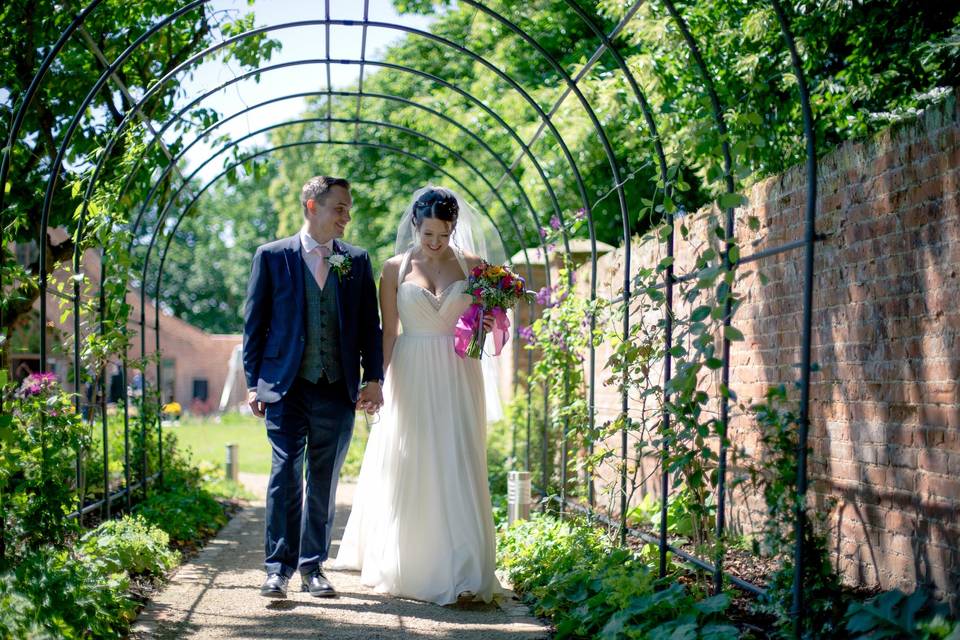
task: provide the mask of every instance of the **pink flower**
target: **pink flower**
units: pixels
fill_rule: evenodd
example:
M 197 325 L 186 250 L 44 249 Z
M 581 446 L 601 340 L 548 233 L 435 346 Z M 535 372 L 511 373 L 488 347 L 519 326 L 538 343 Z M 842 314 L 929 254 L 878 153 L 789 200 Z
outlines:
M 55 374 L 51 372 L 42 372 L 28 375 L 23 381 L 15 394 L 22 399 L 39 395 L 46 392 L 55 391 L 58 384 L 58 380 Z

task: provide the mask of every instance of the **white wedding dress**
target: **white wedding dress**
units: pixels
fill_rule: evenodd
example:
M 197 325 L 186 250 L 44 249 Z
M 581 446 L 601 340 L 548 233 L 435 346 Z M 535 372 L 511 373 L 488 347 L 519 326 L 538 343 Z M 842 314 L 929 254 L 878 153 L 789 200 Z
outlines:
M 397 304 L 402 330 L 395 343 L 384 387 L 384 404 L 379 423 L 373 425 L 365 451 L 352 508 L 334 568 L 361 570 L 361 582 L 379 592 L 442 604 L 455 603 L 461 593 L 470 592 L 487 603 L 501 590 L 495 575 L 495 533 L 487 478 L 485 398 L 480 360 L 459 358 L 454 351 L 454 329 L 459 317 L 472 302 L 465 292 L 466 279 L 458 280 L 436 295 L 416 284 L 404 281 L 411 254 L 408 250 L 402 261 L 398 279 Z M 466 277 L 467 267 L 461 252 L 454 251 Z

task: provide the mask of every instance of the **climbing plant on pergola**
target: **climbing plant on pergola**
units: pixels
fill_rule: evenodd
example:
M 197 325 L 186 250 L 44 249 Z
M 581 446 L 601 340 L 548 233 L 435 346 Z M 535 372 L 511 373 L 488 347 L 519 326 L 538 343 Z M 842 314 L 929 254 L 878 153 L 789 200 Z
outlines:
M 674 183 L 661 140 L 670 133 L 659 128 L 656 112 L 614 41 L 644 1 L 637 0 L 611 34 L 602 31 L 597 19 L 573 0 L 564 0 L 566 6 L 596 38 L 596 51 L 579 74 L 572 75 L 534 37 L 507 17 L 475 0 L 461 0 L 523 41 L 522 55 L 534 56 L 548 64 L 562 80 L 563 88 L 552 109 L 546 111 L 515 79 L 463 43 L 405 25 L 369 20 L 369 0 L 364 1 L 363 21 L 331 19 L 328 0 L 323 18 L 257 27 L 232 36 L 199 51 L 158 80 L 127 110 L 89 172 L 76 225 L 73 270 L 79 274 L 91 205 L 105 188 L 100 179 L 112 149 L 127 135 L 149 138 L 130 162 L 126 183 L 107 191 L 109 199 L 128 198 L 135 171 L 157 147 L 164 147 L 163 134 L 188 111 L 227 86 L 254 76 L 301 65 L 325 65 L 328 83 L 325 91 L 290 93 L 244 108 L 207 127 L 199 127 L 195 138 L 169 158 L 124 230 L 129 233 L 126 254 L 135 250 L 134 238 L 149 234 L 140 277 L 139 339 L 141 357 L 147 354 L 146 296 L 152 291 L 156 303 L 154 354 L 162 350 L 159 328 L 166 256 L 180 224 L 204 193 L 238 166 L 290 147 L 326 145 L 333 149 L 370 148 L 421 163 L 458 186 L 470 202 L 492 222 L 505 249 L 522 248 L 528 275 L 531 263 L 523 230 L 525 219 L 541 230 L 546 223 L 514 171 L 522 159 L 533 167 L 560 227 L 561 250 L 569 256 L 568 219 L 556 193 L 557 174 L 550 175 L 532 148 L 541 135 L 551 136 L 566 164 L 565 180 L 574 183 L 591 244 L 589 300 L 597 299 L 597 242 L 591 198 L 576 158 L 553 120 L 559 107 L 571 95 L 590 123 L 610 169 L 610 194 L 615 192 L 622 225 L 624 272 L 621 297 L 623 342 L 631 340 L 631 221 L 644 214 L 672 231 L 672 211 L 661 205 L 670 200 Z M 803 297 L 799 379 L 799 443 L 796 454 L 797 504 L 805 505 L 811 361 L 811 322 L 817 197 L 815 128 L 803 68 L 791 30 L 791 19 L 779 0 L 770 0 L 791 62 L 806 141 L 806 205 L 802 236 L 750 256 L 731 256 L 728 249 L 720 257 L 726 269 L 788 251 L 803 251 Z M 136 123 L 149 101 L 191 67 L 243 40 L 294 28 L 319 29 L 326 33 L 326 51 L 323 57 L 262 66 L 205 91 L 150 133 Z M 536 113 L 542 127 L 532 139 L 525 138 L 479 96 L 437 75 L 410 66 L 367 59 L 366 34 L 373 27 L 423 39 L 481 66 L 501 80 Z M 601 119 L 577 83 L 603 53 L 611 55 L 643 117 L 633 125 L 648 143 L 659 180 L 650 188 L 652 205 L 629 202 L 624 190 L 623 159 L 617 157 Z M 361 87 L 366 69 L 409 75 L 456 93 L 497 122 L 497 133 L 510 138 L 515 159 L 495 150 L 480 132 L 429 106 L 389 92 L 365 93 Z M 673 0 L 663 0 L 672 21 L 682 35 L 709 101 L 710 111 L 721 142 L 722 192 L 732 196 L 720 199 L 727 247 L 734 236 L 736 180 L 727 115 L 702 50 L 710 44 L 696 39 Z M 179 174 L 178 163 L 188 152 L 230 120 L 283 100 L 308 97 L 326 98 L 327 115 L 275 123 L 213 150 L 188 177 Z M 89 91 L 64 131 L 46 184 L 37 241 L 44 247 L 53 198 L 71 140 L 90 104 L 137 49 L 208 0 L 193 0 L 154 24 L 89 82 Z M 24 142 L 21 130 L 32 103 L 67 43 L 104 1 L 92 0 L 52 43 L 25 93 L 19 95 L 0 169 L 0 233 L 7 227 L 6 186 L 18 176 L 13 151 Z M 363 100 L 389 101 L 410 107 L 458 129 L 504 172 L 496 182 L 461 152 L 429 134 L 389 122 L 360 118 Z M 59 296 L 74 306 L 74 366 L 78 406 L 80 399 L 82 283 L 74 277 L 72 292 L 55 291 L 50 285 L 46 251 L 40 251 L 40 368 L 46 370 L 50 347 L 46 334 L 48 297 Z M 408 134 L 454 159 L 488 188 L 495 201 L 481 199 L 463 181 L 426 156 L 361 136 L 363 131 L 388 129 Z M 99 509 L 109 517 L 112 500 L 129 500 L 133 491 L 147 491 L 149 483 L 162 481 L 162 460 L 158 474 L 147 479 L 145 449 L 141 482 L 131 483 L 128 438 L 125 448 L 125 487 L 111 494 L 107 480 L 107 422 L 105 408 L 102 412 L 105 495 L 102 500 L 80 505 L 79 514 Z M 325 124 L 327 134 L 242 154 L 237 145 L 259 134 L 305 124 Z M 666 264 L 660 286 L 665 297 L 664 390 L 671 380 L 674 285 L 696 277 L 696 273 L 675 274 L 672 263 Z M 721 423 L 717 473 L 717 535 L 724 534 L 729 397 L 718 398 Z M 805 612 L 803 597 L 805 510 L 798 508 L 795 520 L 793 615 L 802 620 Z M 722 551 L 709 563 L 670 545 L 663 516 L 659 539 L 661 576 L 666 572 L 668 551 L 714 573 L 716 591 L 724 582 Z M 330 49 L 330 27 L 355 28 L 363 33 L 360 59 L 340 59 Z M 358 65 L 362 81 L 357 91 L 333 90 L 329 70 L 332 65 Z M 621 428 L 620 540 L 626 538 L 628 421 Z M 110 304 L 104 285 L 119 258 L 104 247 L 97 289 L 101 317 Z M 587 411 L 592 431 L 595 411 L 596 353 L 591 339 L 587 359 Z M 240 154 L 211 180 L 198 187 L 195 178 L 206 166 L 230 153 Z M 520 195 L 521 209 L 515 211 L 498 192 L 503 180 L 510 180 Z M 356 118 L 333 117 L 333 100 L 356 101 Z M 729 380 L 729 338 L 723 335 L 720 374 L 724 388 Z M 179 182 L 173 194 L 159 209 L 156 200 L 160 186 L 172 181 Z M 661 469 L 661 511 L 665 517 L 669 494 L 668 471 Z M 353 138 L 334 138 L 333 124 L 357 124 Z M 621 390 L 621 415 L 628 416 L 629 398 L 625 382 Z M 155 428 L 160 438 L 160 420 L 149 424 L 141 411 L 140 432 Z M 562 464 L 560 501 L 566 503 L 567 465 Z M 727 296 L 723 324 L 729 327 L 734 310 Z M 755 592 L 760 588 L 728 575 L 733 584 Z M 665 243 L 668 258 L 673 256 L 675 239 L 670 231 Z M 128 403 L 124 403 L 125 432 L 129 438 L 131 420 Z M 128 358 L 125 345 L 120 355 L 126 380 Z M 669 429 L 671 415 L 663 408 L 662 425 Z M 104 375 L 99 376 L 101 402 L 105 402 Z M 549 256 L 550 246 L 541 236 L 539 248 Z M 151 282 L 148 270 L 153 261 L 159 265 Z M 163 370 L 158 361 L 156 375 L 159 389 Z M 157 208 L 149 228 L 144 228 L 152 208 Z M 551 287 L 549 261 L 544 275 Z M 597 318 L 589 317 L 591 333 Z M 546 458 L 546 436 L 541 443 Z

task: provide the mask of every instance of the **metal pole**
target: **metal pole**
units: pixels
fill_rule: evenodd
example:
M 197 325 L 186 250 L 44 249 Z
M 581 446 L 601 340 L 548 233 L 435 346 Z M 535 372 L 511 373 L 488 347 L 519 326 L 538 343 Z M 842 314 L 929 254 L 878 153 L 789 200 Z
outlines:
M 124 394 L 123 414 L 124 422 L 124 472 L 126 495 L 125 493 L 126 507 L 129 512 L 132 505 L 131 497 L 132 491 L 130 490 L 131 484 L 130 453 L 129 407 L 130 397 L 131 393 L 128 384 L 128 371 L 126 347 L 124 349 L 122 368 L 122 378 Z
M 718 457 L 718 500 L 716 524 L 717 540 L 717 551 L 715 555 L 714 592 L 719 593 L 722 589 L 723 572 L 722 567 L 724 556 L 721 539 L 724 534 L 725 486 L 727 447 L 727 435 L 729 420 L 729 396 L 727 392 L 729 381 L 729 342 L 725 329 L 731 325 L 732 305 L 732 285 L 731 283 L 724 306 L 721 383 L 723 387 L 720 409 L 720 441 Z M 728 132 L 724 115 L 712 76 L 697 44 L 687 24 L 676 8 L 672 0 L 664 0 L 665 5 L 678 27 L 701 74 L 711 102 L 713 117 L 721 137 L 721 150 L 724 166 L 724 179 L 726 192 L 731 195 L 735 190 Z M 726 211 L 723 259 L 725 270 L 730 270 L 729 249 L 734 227 L 734 208 L 728 207 Z M 727 283 L 721 282 L 718 288 L 722 288 Z
M 549 415 L 549 389 L 548 385 L 545 381 L 543 384 L 543 406 L 544 410 L 542 442 L 541 445 L 541 461 L 542 467 L 541 472 L 543 493 L 544 491 L 543 512 L 547 512 L 547 500 L 549 492 L 548 455 L 548 449 L 549 427 L 550 422 Z M 549 271 L 549 262 L 547 268 Z
M 669 444 L 666 436 L 670 432 L 671 418 L 668 406 L 670 400 L 669 387 L 672 377 L 673 317 L 674 270 L 672 258 L 675 254 L 675 238 L 673 217 L 668 215 L 669 234 L 667 248 L 668 264 L 665 275 L 665 346 L 662 420 L 661 482 L 660 527 L 658 541 L 659 545 L 659 577 L 666 577 L 668 544 L 667 537 L 667 519 L 669 484 L 668 460 L 669 456 Z
M 156 384 L 157 390 L 157 433 L 158 441 L 157 445 L 158 449 L 158 483 L 162 488 L 164 476 L 163 438 L 162 427 L 162 415 L 164 402 L 163 395 L 162 364 L 162 355 L 160 351 L 161 344 L 160 337 L 160 297 L 158 294 L 155 303 L 155 346 L 157 361 L 157 380 Z
M 803 543 L 806 533 L 807 452 L 808 446 L 810 382 L 811 368 L 813 289 L 816 229 L 817 189 L 817 158 L 814 122 L 803 65 L 790 30 L 789 21 L 779 0 L 771 0 L 778 19 L 784 40 L 789 50 L 800 96 L 806 142 L 807 199 L 805 210 L 805 226 L 804 281 L 802 314 L 803 322 L 801 351 L 800 396 L 797 459 L 797 501 L 796 508 L 792 616 L 794 620 L 794 637 L 801 638 L 805 611 L 803 594 L 804 558 Z

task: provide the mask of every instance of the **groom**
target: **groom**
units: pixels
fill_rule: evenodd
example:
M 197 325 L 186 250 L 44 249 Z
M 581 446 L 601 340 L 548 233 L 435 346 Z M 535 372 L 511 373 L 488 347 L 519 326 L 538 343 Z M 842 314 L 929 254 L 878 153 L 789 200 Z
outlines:
M 260 593 L 271 598 L 286 598 L 288 583 L 295 570 L 300 571 L 304 590 L 317 597 L 336 597 L 336 592 L 322 571 L 332 539 L 337 481 L 351 438 L 356 408 L 375 413 L 383 402 L 381 387 L 383 375 L 382 335 L 371 262 L 367 253 L 340 240 L 351 217 L 352 198 L 347 180 L 319 175 L 307 182 L 300 193 L 305 223 L 297 235 L 262 245 L 255 253 L 246 299 L 243 356 L 250 406 L 255 416 L 266 418 L 267 435 L 272 448 L 272 465 L 266 501 L 265 569 L 268 574 Z M 306 504 L 303 499 L 303 463 L 306 450 Z

